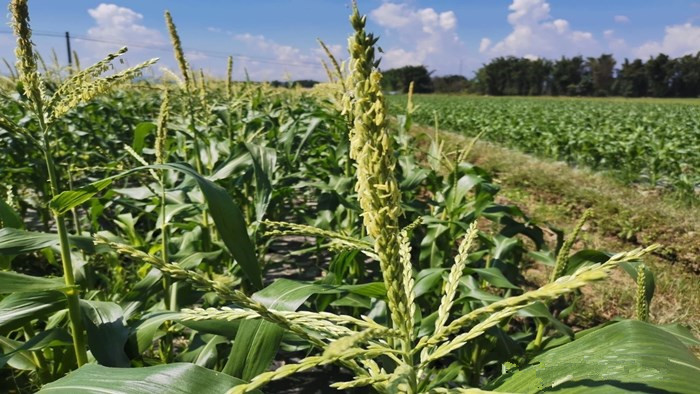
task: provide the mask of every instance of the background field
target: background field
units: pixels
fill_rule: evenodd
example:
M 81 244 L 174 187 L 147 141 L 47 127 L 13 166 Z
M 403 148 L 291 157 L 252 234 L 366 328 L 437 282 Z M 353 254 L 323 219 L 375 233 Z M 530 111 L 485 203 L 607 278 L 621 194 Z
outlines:
M 611 172 L 626 182 L 634 182 L 666 188 L 683 199 L 691 201 L 700 182 L 700 108 L 698 100 L 626 99 L 535 98 L 517 97 L 491 97 L 448 95 L 419 95 L 414 98 L 418 108 L 413 116 L 417 122 L 432 126 L 437 119 L 439 129 L 451 130 L 467 136 L 475 136 L 483 132 L 482 138 L 512 148 L 576 165 Z M 405 95 L 390 96 L 390 101 L 397 109 L 405 105 Z

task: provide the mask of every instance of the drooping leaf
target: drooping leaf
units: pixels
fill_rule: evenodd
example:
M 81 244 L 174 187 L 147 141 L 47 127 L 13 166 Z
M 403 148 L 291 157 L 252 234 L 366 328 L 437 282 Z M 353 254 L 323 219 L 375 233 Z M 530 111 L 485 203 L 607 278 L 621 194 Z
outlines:
M 12 271 L 0 271 L 0 294 L 30 292 L 46 290 L 65 290 L 71 288 L 65 284 L 62 278 L 51 278 L 37 277 L 14 272 Z
M 189 350 L 179 355 L 178 360 L 189 362 L 204 367 L 211 368 L 215 366 L 219 358 L 217 346 L 220 344 L 227 342 L 227 338 L 219 335 L 196 335 L 194 340 L 190 342 Z
M 550 350 L 534 358 L 527 367 L 507 375 L 495 381 L 488 389 L 499 391 L 518 393 L 528 393 L 546 390 L 555 390 L 559 393 L 614 393 L 647 392 L 691 393 L 697 391 L 699 380 L 700 362 L 686 346 L 672 334 L 650 324 L 632 320 L 626 320 L 602 328 L 562 346 Z
M 368 283 L 353 285 L 343 285 L 336 287 L 336 289 L 346 291 L 350 293 L 374 298 L 384 298 L 386 295 L 386 290 L 385 286 L 383 282 L 372 282 Z
M 106 366 L 123 367 L 128 367 L 130 363 L 125 351 L 125 345 L 129 335 L 129 330 L 123 319 L 123 309 L 113 302 L 94 301 L 86 300 L 80 300 L 80 305 L 87 334 L 89 348 L 93 355 L 99 363 Z
M 37 367 L 34 360 L 29 352 L 24 350 L 15 352 L 18 349 L 23 345 L 23 343 L 0 335 L 0 348 L 4 354 L 14 353 L 6 362 L 13 368 L 19 370 L 30 371 L 35 370 Z
M 66 308 L 67 304 L 66 298 L 63 293 L 56 291 L 42 291 L 38 292 L 17 292 L 9 295 L 0 301 L 0 335 L 18 328 L 33 320 L 45 317 L 50 314 Z
M 442 268 L 427 268 L 419 272 L 416 277 L 414 291 L 417 298 L 427 293 L 436 290 L 440 290 L 437 286 L 440 282 L 442 278 L 443 273 L 448 270 Z
M 58 234 L 50 233 L 33 232 L 12 228 L 4 228 L 0 230 L 0 256 L 12 256 L 31 252 L 54 246 L 59 244 Z M 69 241 L 71 245 L 88 252 L 93 253 L 95 249 L 91 238 L 80 236 L 69 236 Z
M 109 177 L 92 183 L 79 189 L 61 192 L 50 201 L 49 206 L 51 208 L 58 214 L 63 214 L 67 212 L 71 209 L 87 201 L 95 195 L 106 188 L 111 185 L 114 180 L 126 174 L 120 174 L 115 176 Z
M 33 351 L 55 346 L 68 346 L 72 345 L 72 339 L 70 335 L 65 329 L 58 328 L 42 331 L 18 347 L 11 351 L 4 350 L 4 352 L 0 357 L 0 369 L 12 358 L 16 356 L 18 352 Z
M 138 368 L 113 368 L 92 364 L 86 365 L 58 380 L 42 387 L 39 393 L 65 394 L 98 393 L 124 394 L 163 393 L 173 394 L 210 393 L 225 393 L 231 388 L 244 382 L 228 375 L 210 370 L 190 363 L 174 363 L 162 365 Z

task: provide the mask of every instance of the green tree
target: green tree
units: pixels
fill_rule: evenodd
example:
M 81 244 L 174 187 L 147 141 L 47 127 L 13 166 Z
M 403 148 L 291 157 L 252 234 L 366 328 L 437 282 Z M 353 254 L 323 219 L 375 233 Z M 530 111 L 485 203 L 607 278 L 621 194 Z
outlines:
M 607 96 L 611 94 L 614 81 L 614 69 L 616 62 L 611 54 L 602 54 L 599 58 L 588 57 L 588 66 L 590 69 L 592 84 L 593 94 L 597 96 Z
M 432 83 L 434 88 L 434 92 L 439 93 L 454 93 L 467 91 L 471 86 L 470 81 L 465 77 L 461 75 L 448 75 L 446 76 L 437 76 L 432 78 Z
M 640 59 L 636 59 L 631 62 L 626 58 L 617 76 L 614 89 L 615 93 L 627 97 L 640 97 L 646 95 L 648 91 L 648 82 L 644 62 Z
M 671 80 L 673 69 L 673 62 L 668 55 L 662 53 L 655 57 L 651 57 L 645 64 L 645 68 L 648 81 L 648 90 L 647 94 L 654 97 L 668 97 L 671 91 Z
M 424 65 L 418 66 L 406 66 L 399 68 L 383 70 L 382 89 L 397 92 L 408 93 L 409 83 L 414 82 L 414 92 L 419 93 L 430 93 L 434 90 L 431 78 L 431 73 Z

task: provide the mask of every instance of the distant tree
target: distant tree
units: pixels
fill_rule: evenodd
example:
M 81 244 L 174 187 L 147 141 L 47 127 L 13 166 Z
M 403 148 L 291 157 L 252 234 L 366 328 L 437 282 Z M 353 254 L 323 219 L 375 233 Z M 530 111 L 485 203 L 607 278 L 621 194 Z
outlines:
M 437 76 L 432 78 L 432 83 L 435 93 L 454 93 L 467 91 L 470 87 L 471 84 L 467 78 L 461 75 L 448 75 L 446 76 Z
M 414 92 L 419 93 L 430 93 L 434 90 L 432 85 L 431 74 L 426 67 L 421 65 L 422 66 L 406 66 L 399 68 L 386 70 L 382 70 L 383 75 L 382 84 L 384 90 L 400 92 L 404 93 L 408 92 L 410 82 L 414 81 Z
M 293 86 L 298 85 L 304 88 L 310 88 L 314 86 L 320 82 L 313 80 L 296 80 L 290 84 Z
M 648 82 L 644 63 L 641 59 L 636 59 L 631 62 L 626 58 L 620 70 L 619 70 L 615 84 L 614 90 L 616 94 L 628 97 L 640 97 L 646 95 L 648 90 Z
M 588 60 L 588 67 L 590 71 L 592 86 L 592 91 L 595 96 L 607 96 L 611 94 L 614 81 L 614 69 L 616 62 L 611 54 L 604 54 L 597 58 L 589 57 Z
M 645 67 L 648 83 L 648 90 L 647 94 L 654 97 L 667 97 L 671 91 L 671 82 L 673 71 L 673 61 L 665 54 L 660 54 L 655 57 L 652 57 L 646 62 Z
M 581 93 L 581 84 L 584 72 L 584 59 L 580 56 L 575 56 L 577 57 L 569 58 L 563 57 L 554 62 L 552 72 L 552 91 L 554 95 L 577 95 Z
M 673 69 L 671 76 L 671 90 L 673 96 L 680 97 L 698 97 L 700 94 L 700 52 L 695 55 L 687 55 L 674 60 Z
M 611 54 L 603 54 L 598 57 L 562 57 L 556 60 L 520 58 L 512 56 L 495 58 L 480 67 L 471 81 L 459 76 L 434 77 L 430 80 L 430 74 L 424 66 L 412 66 L 386 71 L 384 83 L 387 90 L 405 92 L 411 80 L 416 81 L 416 92 L 451 92 L 467 90 L 487 95 L 543 95 L 598 96 L 619 95 L 627 97 L 700 97 L 700 52 L 694 55 L 688 55 L 674 59 L 664 54 L 651 57 L 645 62 L 639 59 L 625 59 L 619 70 L 615 68 L 617 63 Z
M 552 62 L 545 59 L 537 59 L 535 60 L 530 60 L 527 69 L 528 91 L 527 95 L 541 95 L 549 93 L 551 90 L 552 80 L 551 76 L 552 70 Z

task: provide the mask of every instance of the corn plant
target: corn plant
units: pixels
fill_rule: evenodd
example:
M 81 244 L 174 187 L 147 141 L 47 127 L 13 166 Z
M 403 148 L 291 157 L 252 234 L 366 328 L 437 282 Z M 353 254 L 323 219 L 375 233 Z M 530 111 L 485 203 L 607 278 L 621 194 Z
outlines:
M 54 249 L 61 242 L 49 231 L 57 219 L 48 217 L 45 232 L 33 231 L 32 215 L 42 204 L 29 202 L 28 190 L 41 190 L 41 184 L 0 172 L 15 185 L 0 206 L 0 256 L 3 264 L 23 273 L 0 271 L 1 289 L 15 293 L 0 299 L 0 364 L 0 376 L 21 391 L 97 392 L 192 391 L 231 392 L 276 391 L 275 382 L 298 373 L 321 369 L 332 387 L 383 392 L 523 392 L 551 386 L 564 390 L 627 388 L 660 389 L 690 391 L 697 360 L 687 348 L 695 340 L 680 326 L 664 327 L 648 324 L 653 283 L 652 274 L 638 263 L 653 247 L 613 255 L 585 250 L 570 254 L 578 229 L 559 247 L 549 250 L 540 227 L 515 207 L 496 203 L 498 188 L 485 171 L 465 161 L 470 145 L 454 151 L 435 134 L 425 155 L 410 126 L 417 108 L 409 104 L 396 129 L 385 102 L 374 48 L 377 38 L 365 31 L 365 19 L 354 5 L 348 64 L 330 58 L 330 83 L 310 94 L 299 89 L 281 90 L 250 82 L 218 81 L 192 71 L 186 60 L 171 15 L 165 14 L 181 76 L 163 71 L 175 83 L 138 82 L 74 111 L 69 109 L 51 124 L 63 133 L 53 143 L 60 151 L 90 148 L 72 135 L 74 125 L 97 128 L 89 141 L 112 152 L 76 155 L 72 160 L 71 189 L 47 196 L 52 213 L 73 223 L 76 235 L 68 235 L 82 288 L 81 317 L 87 339 L 88 363 L 75 370 L 74 353 L 65 350 L 76 343 L 60 326 L 69 308 L 48 286 L 57 286 Z M 637 321 L 624 321 L 575 333 L 557 317 L 571 312 L 579 288 L 604 277 L 618 265 L 638 280 Z M 531 256 L 555 266 L 551 282 L 536 290 L 528 286 L 521 273 Z M 3 131 L 19 130 L 21 102 L 7 94 L 1 104 L 8 109 Z M 3 163 L 22 168 L 25 159 L 19 155 L 0 158 Z M 30 140 L 9 133 L 0 135 L 17 146 Z M 607 357 L 613 353 L 627 362 L 621 366 Z M 122 109 L 110 104 L 116 98 L 127 104 Z M 84 71 L 72 70 L 68 80 Z

